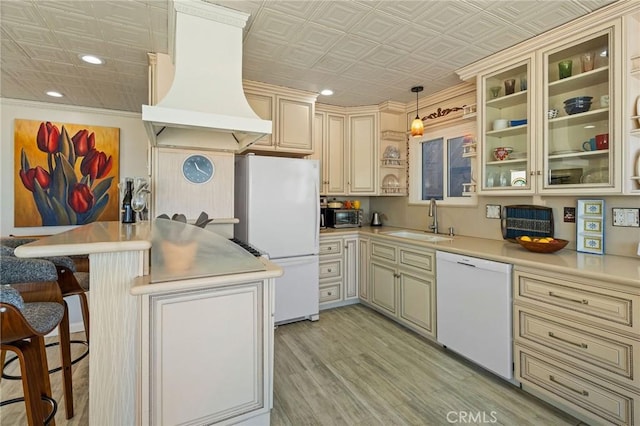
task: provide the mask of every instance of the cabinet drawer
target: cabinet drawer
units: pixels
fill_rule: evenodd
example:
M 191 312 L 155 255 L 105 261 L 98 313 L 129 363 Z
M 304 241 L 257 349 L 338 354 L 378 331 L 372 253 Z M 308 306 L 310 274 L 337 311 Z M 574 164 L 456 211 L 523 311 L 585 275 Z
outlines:
M 638 332 L 639 297 L 561 279 L 528 273 L 515 270 L 516 293 L 515 298 L 523 301 L 532 302 L 544 307 L 609 326 L 613 326 L 627 332 Z
M 634 373 L 640 366 L 634 364 L 633 354 L 640 350 L 640 342 L 635 341 L 612 333 L 542 314 L 538 315 L 516 306 L 517 334 L 516 339 L 520 339 L 539 350 L 549 351 L 556 356 L 561 356 L 566 362 L 575 363 L 600 374 L 608 375 L 615 380 L 619 380 L 628 385 L 638 384 L 638 380 L 634 377 Z M 640 358 L 636 355 L 636 364 L 640 362 Z
M 342 277 L 343 259 L 339 258 L 341 259 L 336 259 L 327 261 L 323 261 L 319 263 L 319 280 L 339 278 Z
M 319 299 L 319 303 L 324 303 L 333 301 L 337 301 L 341 299 L 340 292 L 340 283 L 336 283 L 334 284 L 326 285 L 320 287 Z
M 320 241 L 319 248 L 319 253 L 322 257 L 322 255 L 342 254 L 342 240 L 330 240 L 328 241 Z
M 397 247 L 392 245 L 386 244 L 376 241 L 371 241 L 371 257 L 376 258 L 382 259 L 394 262 L 396 262 L 397 258 Z
M 516 345 L 516 371 L 517 377 L 525 386 L 531 386 L 547 396 L 568 405 L 573 409 L 599 423 L 610 423 L 620 425 L 633 425 L 633 413 L 640 408 L 639 395 L 621 388 L 590 375 L 574 369 L 569 370 L 567 366 L 557 363 L 550 359 Z
M 434 259 L 434 253 L 401 247 L 399 247 L 399 261 L 400 265 L 404 266 L 408 266 L 420 269 L 427 271 L 433 271 Z

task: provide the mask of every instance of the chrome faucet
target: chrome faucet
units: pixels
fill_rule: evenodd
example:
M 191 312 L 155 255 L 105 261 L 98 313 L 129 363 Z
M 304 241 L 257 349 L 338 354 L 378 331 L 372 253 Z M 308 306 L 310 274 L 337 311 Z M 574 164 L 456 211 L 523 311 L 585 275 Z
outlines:
M 428 216 L 433 218 L 433 223 L 428 227 L 433 231 L 434 235 L 438 233 L 438 231 L 437 208 L 436 201 L 434 198 L 431 198 L 429 206 Z

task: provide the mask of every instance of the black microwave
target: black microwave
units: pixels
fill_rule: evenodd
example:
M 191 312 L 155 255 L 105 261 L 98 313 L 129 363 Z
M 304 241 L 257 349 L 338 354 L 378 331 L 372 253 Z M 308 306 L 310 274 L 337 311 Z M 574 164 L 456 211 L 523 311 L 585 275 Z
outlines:
M 337 228 L 360 227 L 362 226 L 363 216 L 363 211 L 360 209 L 345 209 L 323 208 L 321 211 L 322 218 L 324 222 L 324 226 L 331 228 Z

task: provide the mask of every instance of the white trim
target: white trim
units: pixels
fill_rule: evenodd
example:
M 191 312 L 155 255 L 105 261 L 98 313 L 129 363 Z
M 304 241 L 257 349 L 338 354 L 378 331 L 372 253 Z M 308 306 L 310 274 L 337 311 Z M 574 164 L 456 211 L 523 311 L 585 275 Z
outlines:
M 445 141 L 443 153 L 443 164 L 448 167 L 446 140 L 470 134 L 475 136 L 477 141 L 476 121 L 470 121 L 458 125 L 435 129 L 425 129 L 425 133 L 422 137 L 409 139 L 409 153 L 408 157 L 409 169 L 409 190 L 408 205 L 427 205 L 430 201 L 421 199 L 421 173 L 422 169 L 421 162 L 421 155 L 415 153 L 420 152 L 419 147 L 420 144 L 427 141 L 441 138 Z M 446 197 L 442 200 L 438 200 L 438 205 L 445 206 L 473 206 L 477 205 L 477 196 L 473 195 L 471 196 L 455 197 Z M 471 159 L 471 176 L 475 177 L 476 184 L 478 183 L 476 157 Z M 443 189 L 447 187 L 448 174 L 444 172 Z M 418 176 L 414 175 L 416 170 L 421 172 Z
M 64 104 L 56 103 L 52 103 L 37 101 L 25 100 L 10 98 L 0 98 L 0 105 L 29 107 L 34 108 L 48 108 L 72 112 L 93 113 L 105 115 L 117 116 L 141 119 L 141 113 L 135 112 L 115 110 Z

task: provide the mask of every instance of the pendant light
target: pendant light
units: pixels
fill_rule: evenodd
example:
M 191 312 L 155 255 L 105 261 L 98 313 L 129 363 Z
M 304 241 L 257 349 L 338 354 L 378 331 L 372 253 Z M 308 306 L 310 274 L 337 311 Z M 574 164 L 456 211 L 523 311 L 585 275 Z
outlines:
M 424 131 L 424 126 L 423 122 L 420 118 L 418 112 L 418 96 L 419 92 L 423 91 L 423 86 L 416 86 L 411 88 L 412 92 L 416 93 L 416 118 L 412 121 L 411 128 L 411 136 L 415 137 L 423 135 Z

